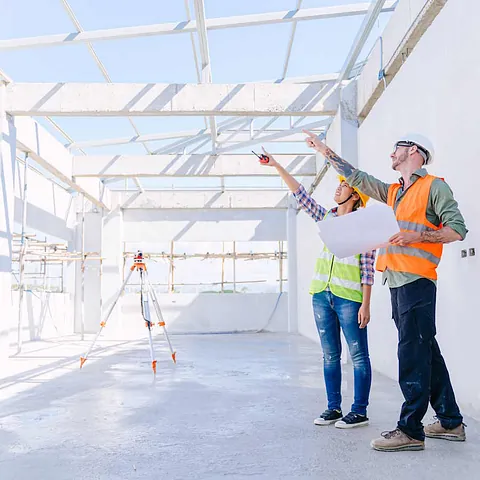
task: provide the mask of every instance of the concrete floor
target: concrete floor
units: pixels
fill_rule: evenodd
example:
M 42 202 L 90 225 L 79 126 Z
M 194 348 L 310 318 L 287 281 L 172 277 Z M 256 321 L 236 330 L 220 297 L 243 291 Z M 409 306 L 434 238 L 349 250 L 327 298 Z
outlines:
M 216 479 L 225 478 L 300 479 L 480 479 L 480 424 L 466 418 L 468 441 L 462 444 L 429 439 L 424 452 L 381 453 L 372 451 L 368 443 L 382 431 L 394 427 L 401 402 L 399 388 L 395 382 L 375 373 L 369 414 L 372 422 L 369 427 L 349 431 L 313 426 L 313 418 L 325 408 L 320 348 L 303 337 L 268 334 L 250 335 L 174 336 L 173 340 L 178 353 L 178 365 L 173 365 L 163 344 L 159 338 L 157 379 L 153 383 L 145 342 L 103 342 L 101 352 L 90 359 L 82 370 L 78 370 L 78 356 L 85 346 L 76 339 L 29 344 L 28 352 L 9 362 L 9 373 L 0 378 L 0 480 L 37 480 Z M 346 366 L 344 411 L 348 411 L 352 395 L 352 374 Z

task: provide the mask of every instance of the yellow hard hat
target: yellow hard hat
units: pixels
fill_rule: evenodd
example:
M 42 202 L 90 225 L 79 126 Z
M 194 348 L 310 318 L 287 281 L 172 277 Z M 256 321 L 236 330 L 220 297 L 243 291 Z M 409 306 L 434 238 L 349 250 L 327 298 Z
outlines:
M 358 194 L 363 205 L 363 207 L 365 207 L 370 197 L 369 197 L 361 192 L 355 187 L 351 187 L 354 191 L 355 192 Z M 345 177 L 341 175 L 339 175 L 338 178 L 340 182 L 341 182 L 345 181 L 348 185 L 348 183 Z

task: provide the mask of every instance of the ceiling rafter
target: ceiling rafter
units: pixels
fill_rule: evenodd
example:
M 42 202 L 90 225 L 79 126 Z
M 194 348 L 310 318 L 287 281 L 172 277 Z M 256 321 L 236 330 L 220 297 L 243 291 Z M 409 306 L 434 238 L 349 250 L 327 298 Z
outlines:
M 200 48 L 200 53 L 202 65 L 201 66 L 201 83 L 212 83 L 212 74 L 208 40 L 206 25 L 205 9 L 204 0 L 194 0 L 194 5 L 196 18 L 197 32 Z M 211 134 L 212 147 L 212 151 L 215 152 L 217 143 L 217 130 L 216 121 L 214 116 L 209 116 L 209 122 Z
M 90 54 L 93 58 L 102 75 L 107 83 L 113 83 L 111 79 L 105 66 L 98 56 L 93 46 L 89 41 L 86 44 Z M 67 0 L 61 0 L 63 6 L 67 13 L 67 14 L 77 30 L 78 33 L 82 33 L 84 30 L 81 25 L 74 12 Z M 128 121 L 134 130 L 137 136 L 141 135 L 136 125 L 132 119 L 128 116 Z M 147 153 L 150 155 L 151 151 L 146 143 L 142 141 L 142 144 Z
M 200 83 L 211 84 L 212 76 L 207 31 L 212 30 L 282 23 L 292 23 L 281 77 L 264 83 L 281 84 L 321 84 L 325 98 L 342 87 L 342 82 L 350 78 L 355 69 L 361 70 L 363 63 L 356 63 L 377 18 L 383 12 L 392 12 L 399 0 L 373 0 L 369 3 L 302 9 L 302 0 L 296 0 L 296 9 L 289 11 L 206 19 L 204 0 L 192 0 L 195 11 L 195 21 L 190 16 L 189 0 L 184 0 L 187 22 L 84 31 L 67 0 L 61 1 L 76 29 L 76 33 L 6 40 L 0 41 L 0 50 L 85 43 L 107 83 L 112 83 L 107 71 L 90 42 L 159 35 L 189 33 L 191 40 L 197 78 Z M 219 114 L 206 108 L 205 129 L 142 135 L 131 118 L 125 114 L 135 132 L 135 136 L 115 139 L 75 142 L 50 117 L 46 117 L 61 134 L 70 142 L 67 147 L 84 152 L 81 148 L 138 143 L 143 145 L 148 154 L 179 153 L 193 153 L 203 148 L 210 139 L 213 145 L 210 154 L 233 152 L 239 149 L 265 142 L 297 141 L 303 128 L 315 129 L 319 134 L 325 135 L 333 117 L 301 125 L 307 116 L 290 117 L 290 128 L 280 129 L 269 128 L 283 113 L 265 113 L 266 121 L 260 128 L 254 129 L 252 114 L 259 115 L 256 111 L 249 112 L 248 116 L 235 116 L 217 124 L 214 114 Z M 297 25 L 299 21 L 355 16 L 364 16 L 363 21 L 340 72 L 302 77 L 287 77 Z M 152 151 L 145 142 L 175 140 L 174 142 Z M 198 39 L 200 58 L 199 62 L 194 37 L 195 32 Z M 318 111 L 316 115 L 334 115 L 336 110 L 326 112 Z M 239 115 L 235 110 L 220 113 Z M 133 114 L 142 115 L 143 111 L 137 111 Z M 146 112 L 155 115 L 160 112 Z M 41 111 L 34 114 L 45 114 Z
M 161 35 L 178 34 L 194 32 L 198 29 L 195 21 L 184 21 L 182 22 L 117 28 L 89 31 L 81 33 L 75 32 L 34 37 L 18 38 L 0 41 L 0 50 L 9 50 L 27 48 L 37 48 L 56 45 L 65 45 L 97 41 L 103 41 Z M 358 3 L 356 4 L 344 5 L 285 11 L 207 19 L 205 26 L 207 30 L 213 30 L 293 22 L 365 15 L 370 7 L 370 3 Z M 393 12 L 398 0 L 387 0 L 382 12 Z

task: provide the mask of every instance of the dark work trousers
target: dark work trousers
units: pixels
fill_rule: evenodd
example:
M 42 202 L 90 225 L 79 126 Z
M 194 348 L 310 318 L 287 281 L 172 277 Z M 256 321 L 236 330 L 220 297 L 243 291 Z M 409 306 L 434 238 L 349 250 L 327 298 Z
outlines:
M 398 330 L 399 383 L 405 400 L 402 406 L 398 428 L 414 439 L 421 440 L 425 438 L 422 421 L 430 402 L 439 420 L 444 428 L 451 429 L 461 424 L 463 420 L 456 402 L 448 371 L 435 337 L 436 333 L 435 318 L 436 296 L 436 285 L 426 277 L 397 288 L 391 288 L 392 315 Z

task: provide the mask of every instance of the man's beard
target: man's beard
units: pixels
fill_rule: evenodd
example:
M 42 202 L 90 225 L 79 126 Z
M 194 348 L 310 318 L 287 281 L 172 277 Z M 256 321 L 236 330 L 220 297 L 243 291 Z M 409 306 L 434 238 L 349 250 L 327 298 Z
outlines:
M 408 152 L 404 152 L 401 156 L 396 159 L 395 160 L 392 164 L 392 168 L 393 170 L 397 170 L 398 166 L 405 162 L 408 158 Z

